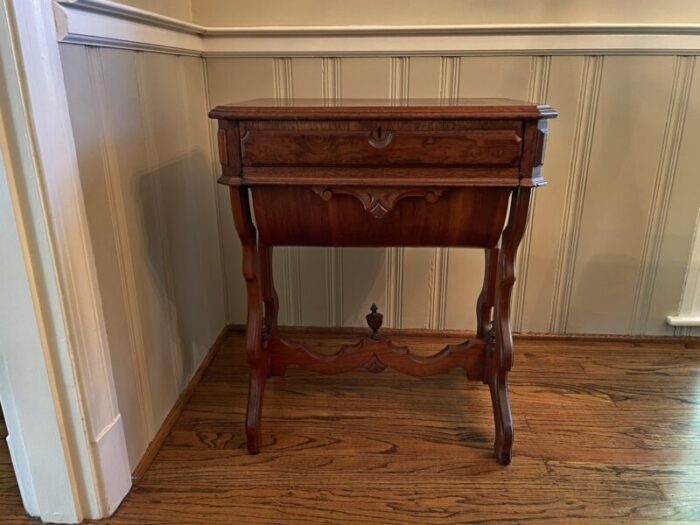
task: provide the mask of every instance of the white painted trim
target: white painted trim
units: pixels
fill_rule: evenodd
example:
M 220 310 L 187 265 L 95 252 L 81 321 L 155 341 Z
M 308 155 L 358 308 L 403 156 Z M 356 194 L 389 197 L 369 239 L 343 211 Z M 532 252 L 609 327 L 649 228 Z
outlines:
M 27 406 L 26 399 L 21 399 L 19 404 L 15 398 L 16 394 L 22 394 L 21 386 L 19 393 L 12 382 L 8 364 L 4 355 L 0 352 L 0 397 L 3 413 L 8 434 L 6 440 L 13 468 L 25 510 L 32 517 L 42 516 L 42 506 L 46 506 L 46 498 L 39 499 L 37 491 L 45 492 L 46 479 L 34 479 L 31 468 L 37 466 L 30 460 L 25 441 L 25 432 L 29 431 L 21 420 L 29 414 L 23 413 Z M 48 466 L 44 464 L 45 471 L 55 478 L 65 479 L 69 476 L 61 476 L 54 471 L 55 465 L 66 465 L 61 457 L 63 450 L 55 441 L 47 427 L 51 427 L 51 421 L 43 421 L 44 431 L 42 438 L 45 445 L 45 451 L 55 452 L 54 463 Z M 23 336 L 16 333 L 11 341 L 4 339 L 5 344 L 11 344 L 16 348 L 20 346 L 26 363 L 34 361 L 20 339 Z M 65 509 L 53 508 L 54 515 L 69 516 L 75 513 L 72 498 L 62 498 Z M 5 258 L 2 267 L 5 277 L 13 279 L 20 276 L 7 271 L 7 259 L 12 248 L 3 242 Z M 40 403 L 43 401 L 43 407 L 52 406 L 52 400 L 47 400 L 40 396 L 31 396 Z M 38 373 L 34 372 L 35 384 L 31 386 L 35 393 L 41 389 L 35 387 L 42 382 Z M 4 191 L 2 186 L 4 181 L 0 180 L 0 192 Z M 2 176 L 3 167 L 0 163 L 0 177 Z M 0 210 L 0 218 L 4 219 L 3 210 Z M 16 306 L 17 296 L 13 297 Z M 37 405 L 31 407 L 36 411 Z M 4 284 L 0 280 L 0 287 Z M 10 319 L 10 323 L 16 320 Z
M 684 326 L 693 327 L 700 326 L 700 210 L 699 210 L 687 269 L 678 316 L 667 316 L 667 323 L 672 326 Z
M 614 33 L 580 32 L 564 33 L 539 32 L 537 27 L 531 27 L 532 32 L 503 33 L 497 29 L 466 27 L 451 27 L 453 33 L 435 32 L 433 27 L 402 31 L 392 27 L 376 33 L 348 28 L 326 28 L 319 30 L 300 28 L 295 32 L 286 28 L 259 28 L 255 32 L 238 29 L 227 31 L 209 31 L 203 35 L 202 55 L 206 57 L 251 56 L 388 56 L 407 55 L 418 56 L 537 55 L 670 54 L 698 54 L 700 50 L 700 34 Z
M 499 25 L 375 26 L 324 26 L 206 27 L 105 0 L 56 0 L 56 19 L 60 42 L 202 56 L 366 56 L 389 55 L 521 55 L 544 54 L 550 55 L 651 54 L 700 55 L 700 24 L 523 24 Z
M 18 96 L 13 105 L 21 113 L 12 132 L 21 135 L 27 143 L 29 161 L 16 176 L 18 186 L 34 190 L 30 203 L 23 195 L 17 198 L 18 213 L 25 221 L 23 233 L 30 232 L 25 254 L 50 382 L 52 386 L 56 413 L 72 481 L 61 490 L 74 492 L 77 519 L 106 517 L 112 513 L 129 490 L 131 482 L 123 428 L 117 404 L 101 301 L 82 192 L 63 76 L 50 0 L 14 1 L 4 0 L 8 15 Z M 53 521 L 52 516 L 42 509 L 42 518 Z M 40 242 L 44 248 L 40 254 L 33 245 Z
M 109 424 L 96 436 L 92 442 L 98 470 L 102 475 L 101 479 L 105 509 L 102 518 L 111 515 L 117 508 L 131 487 L 131 469 L 126 447 L 126 439 L 121 415 L 117 414 L 113 421 Z
M 202 39 L 198 33 L 194 33 L 182 23 L 169 26 L 162 24 L 162 17 L 155 15 L 140 18 L 132 16 L 134 11 L 141 11 L 117 3 L 111 10 L 99 9 L 113 3 L 94 0 L 80 0 L 76 2 L 54 4 L 54 9 L 57 37 L 60 42 L 106 47 L 150 51 L 199 56 L 202 54 Z
M 37 495 L 35 490 L 36 486 L 35 481 L 32 476 L 30 465 L 24 445 L 21 439 L 14 440 L 10 434 L 6 438 L 6 442 L 15 474 L 22 501 L 26 512 L 31 516 L 36 517 L 40 516 L 41 512 Z M 18 434 L 12 433 L 16 436 Z
M 117 17 L 122 18 L 131 22 L 138 22 L 150 26 L 173 30 L 181 33 L 198 34 L 203 33 L 203 27 L 199 25 L 187 22 L 176 18 L 172 18 L 149 11 L 130 6 L 126 4 L 107 0 L 57 0 L 62 4 L 68 6 L 73 9 L 82 10 L 86 12 L 99 13 L 112 17 Z
M 64 422 L 59 399 L 59 380 L 50 346 L 64 348 L 65 338 L 58 302 L 50 250 L 35 173 L 35 162 L 30 141 L 15 51 L 11 6 L 7 0 L 0 2 L 0 147 L 0 234 L 3 256 L 0 260 L 0 327 L 4 341 L 0 348 L 0 395 L 8 431 L 8 445 L 25 509 L 31 515 L 48 522 L 73 523 L 82 520 L 83 513 L 76 486 L 76 459 L 68 443 L 70 430 Z
M 672 326 L 700 327 L 700 316 L 667 316 L 667 323 Z

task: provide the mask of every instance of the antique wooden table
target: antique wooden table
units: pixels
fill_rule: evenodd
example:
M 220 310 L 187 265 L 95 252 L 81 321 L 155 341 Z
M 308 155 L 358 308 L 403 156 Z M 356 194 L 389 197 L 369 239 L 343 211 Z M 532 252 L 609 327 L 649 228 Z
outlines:
M 387 100 L 342 100 L 329 107 L 320 100 L 296 100 L 287 104 L 263 99 L 217 107 L 208 114 L 219 122 L 218 143 L 223 173 L 219 181 L 229 186 L 234 222 L 243 247 L 243 273 L 246 281 L 248 308 L 246 346 L 250 377 L 246 424 L 248 452 L 258 453 L 261 446 L 261 407 L 266 377 L 283 375 L 290 364 L 321 373 L 335 374 L 362 367 L 376 373 L 388 367 L 413 376 L 428 376 L 463 367 L 469 380 L 480 380 L 489 385 L 495 422 L 495 454 L 500 464 L 510 463 L 514 433 L 508 395 L 507 375 L 513 364 L 513 346 L 510 322 L 510 297 L 515 278 L 514 267 L 516 252 L 526 226 L 532 188 L 546 184 L 541 174 L 548 120 L 557 114 L 548 106 L 502 99 L 416 100 L 398 107 Z M 334 355 L 322 355 L 304 344 L 283 339 L 277 332 L 278 301 L 272 278 L 272 247 L 283 245 L 342 247 L 359 246 L 417 246 L 482 248 L 485 252 L 485 273 L 483 287 L 477 302 L 477 341 L 448 346 L 432 357 L 419 357 L 380 334 L 381 318 L 374 305 L 366 318 L 372 332 L 355 344 L 343 346 Z

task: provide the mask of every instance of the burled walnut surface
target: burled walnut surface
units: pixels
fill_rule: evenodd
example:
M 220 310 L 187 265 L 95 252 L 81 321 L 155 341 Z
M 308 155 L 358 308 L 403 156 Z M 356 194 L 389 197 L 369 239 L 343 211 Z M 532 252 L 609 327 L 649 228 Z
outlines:
M 515 523 L 659 523 L 700 521 L 700 342 L 693 345 L 651 343 L 637 344 L 516 340 L 516 364 L 510 378 L 516 441 L 512 466 L 502 467 L 492 459 L 493 424 L 488 389 L 454 373 L 417 380 L 388 371 L 375 375 L 362 371 L 335 377 L 290 370 L 285 379 L 271 378 L 265 393 L 262 452 L 256 456 L 246 455 L 243 427 L 247 381 L 242 335 L 234 333 L 226 341 L 149 471 L 108 523 L 119 524 L 408 524 Z M 0 443 L 0 524 L 35 523 L 23 517 L 16 486 L 11 477 L 4 439 Z M 433 349 L 459 340 L 453 338 L 395 337 L 395 342 Z M 354 339 L 318 335 L 310 340 L 332 345 Z

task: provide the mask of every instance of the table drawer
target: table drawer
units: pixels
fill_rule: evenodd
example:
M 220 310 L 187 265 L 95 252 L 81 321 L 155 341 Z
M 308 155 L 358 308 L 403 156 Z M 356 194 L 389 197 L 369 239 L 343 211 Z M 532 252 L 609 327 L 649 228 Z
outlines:
M 243 125 L 241 143 L 242 166 L 518 166 L 521 155 L 521 135 L 518 126 L 483 123 L 482 127 L 472 122 L 460 128 L 459 123 L 428 122 L 411 128 L 404 123 L 381 122 L 357 123 L 339 123 L 334 126 L 327 123 L 295 123 L 294 127 L 281 123 L 259 127 Z
M 272 186 L 256 186 L 251 189 L 255 218 L 261 241 L 270 246 L 329 246 L 342 247 L 405 246 L 494 247 L 501 237 L 507 214 L 509 198 L 514 189 L 506 187 L 439 187 L 417 188 L 386 187 Z

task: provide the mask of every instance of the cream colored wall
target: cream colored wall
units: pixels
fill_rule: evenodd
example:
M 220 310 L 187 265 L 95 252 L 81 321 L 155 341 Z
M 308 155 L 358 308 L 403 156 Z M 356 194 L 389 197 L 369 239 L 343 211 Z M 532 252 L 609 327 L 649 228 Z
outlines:
M 192 0 L 113 0 L 114 2 L 149 11 L 162 15 L 190 22 L 193 21 Z
M 693 56 L 431 56 L 286 58 L 276 56 L 203 58 L 63 44 L 62 58 L 104 309 L 117 389 L 132 469 L 225 322 L 244 323 L 246 309 L 238 240 L 232 223 L 226 190 L 216 185 L 215 122 L 207 122 L 206 113 L 213 105 L 258 97 L 294 98 L 385 97 L 401 100 L 412 97 L 501 96 L 548 102 L 561 112 L 552 123 L 545 170 L 550 185 L 537 192 L 531 222 L 522 246 L 514 300 L 514 328 L 532 332 L 630 334 L 697 334 L 700 329 L 668 328 L 664 318 L 677 313 L 700 197 L 700 183 L 696 171 L 700 131 L 700 71 Z M 362 326 L 368 306 L 375 301 L 386 315 L 386 325 L 398 327 L 474 329 L 474 303 L 482 282 L 482 256 L 478 251 L 428 248 L 360 249 L 285 248 L 275 251 L 274 265 L 283 324 Z M 554 22 L 699 22 L 699 4 L 678 0 L 662 8 L 655 2 L 619 2 L 603 11 L 598 2 L 521 4 L 494 2 L 418 3 L 372 2 L 372 9 L 359 3 L 300 1 L 293 10 L 274 0 L 264 3 L 196 0 L 191 11 L 196 23 L 215 25 L 269 25 Z M 188 2 L 131 2 L 169 16 L 189 19 Z
M 259 97 L 415 97 L 500 96 L 548 102 L 560 111 L 560 117 L 552 122 L 544 172 L 550 184 L 537 192 L 531 225 L 522 246 L 515 297 L 515 329 L 530 332 L 626 334 L 673 334 L 664 317 L 677 312 L 696 214 L 700 205 L 700 183 L 696 171 L 700 126 L 700 72 L 693 57 L 659 56 L 520 56 L 466 57 L 330 58 L 207 58 L 206 65 L 211 105 Z M 457 249 L 346 249 L 340 250 L 285 248 L 276 250 L 275 267 L 283 324 L 362 325 L 369 305 L 375 301 L 385 313 L 389 326 L 470 329 L 475 328 L 474 302 L 482 281 L 482 255 L 477 251 Z M 231 321 L 244 322 L 244 283 L 240 275 L 240 251 L 229 215 L 225 193 L 219 193 Z
M 523 2 L 508 0 L 356 0 L 293 0 L 269 0 L 261 1 L 239 0 L 192 0 L 193 22 L 208 26 L 299 26 L 400 25 L 507 24 L 550 23 L 700 23 L 700 4 L 695 0 L 670 0 L 663 2 L 656 0 L 580 0 L 574 1 L 548 0 L 530 0 Z
M 130 464 L 134 467 L 214 340 L 226 323 L 225 294 L 215 192 L 215 171 L 207 118 L 204 64 L 200 58 L 69 45 L 60 46 L 82 181 L 104 308 L 119 406 L 127 435 Z

